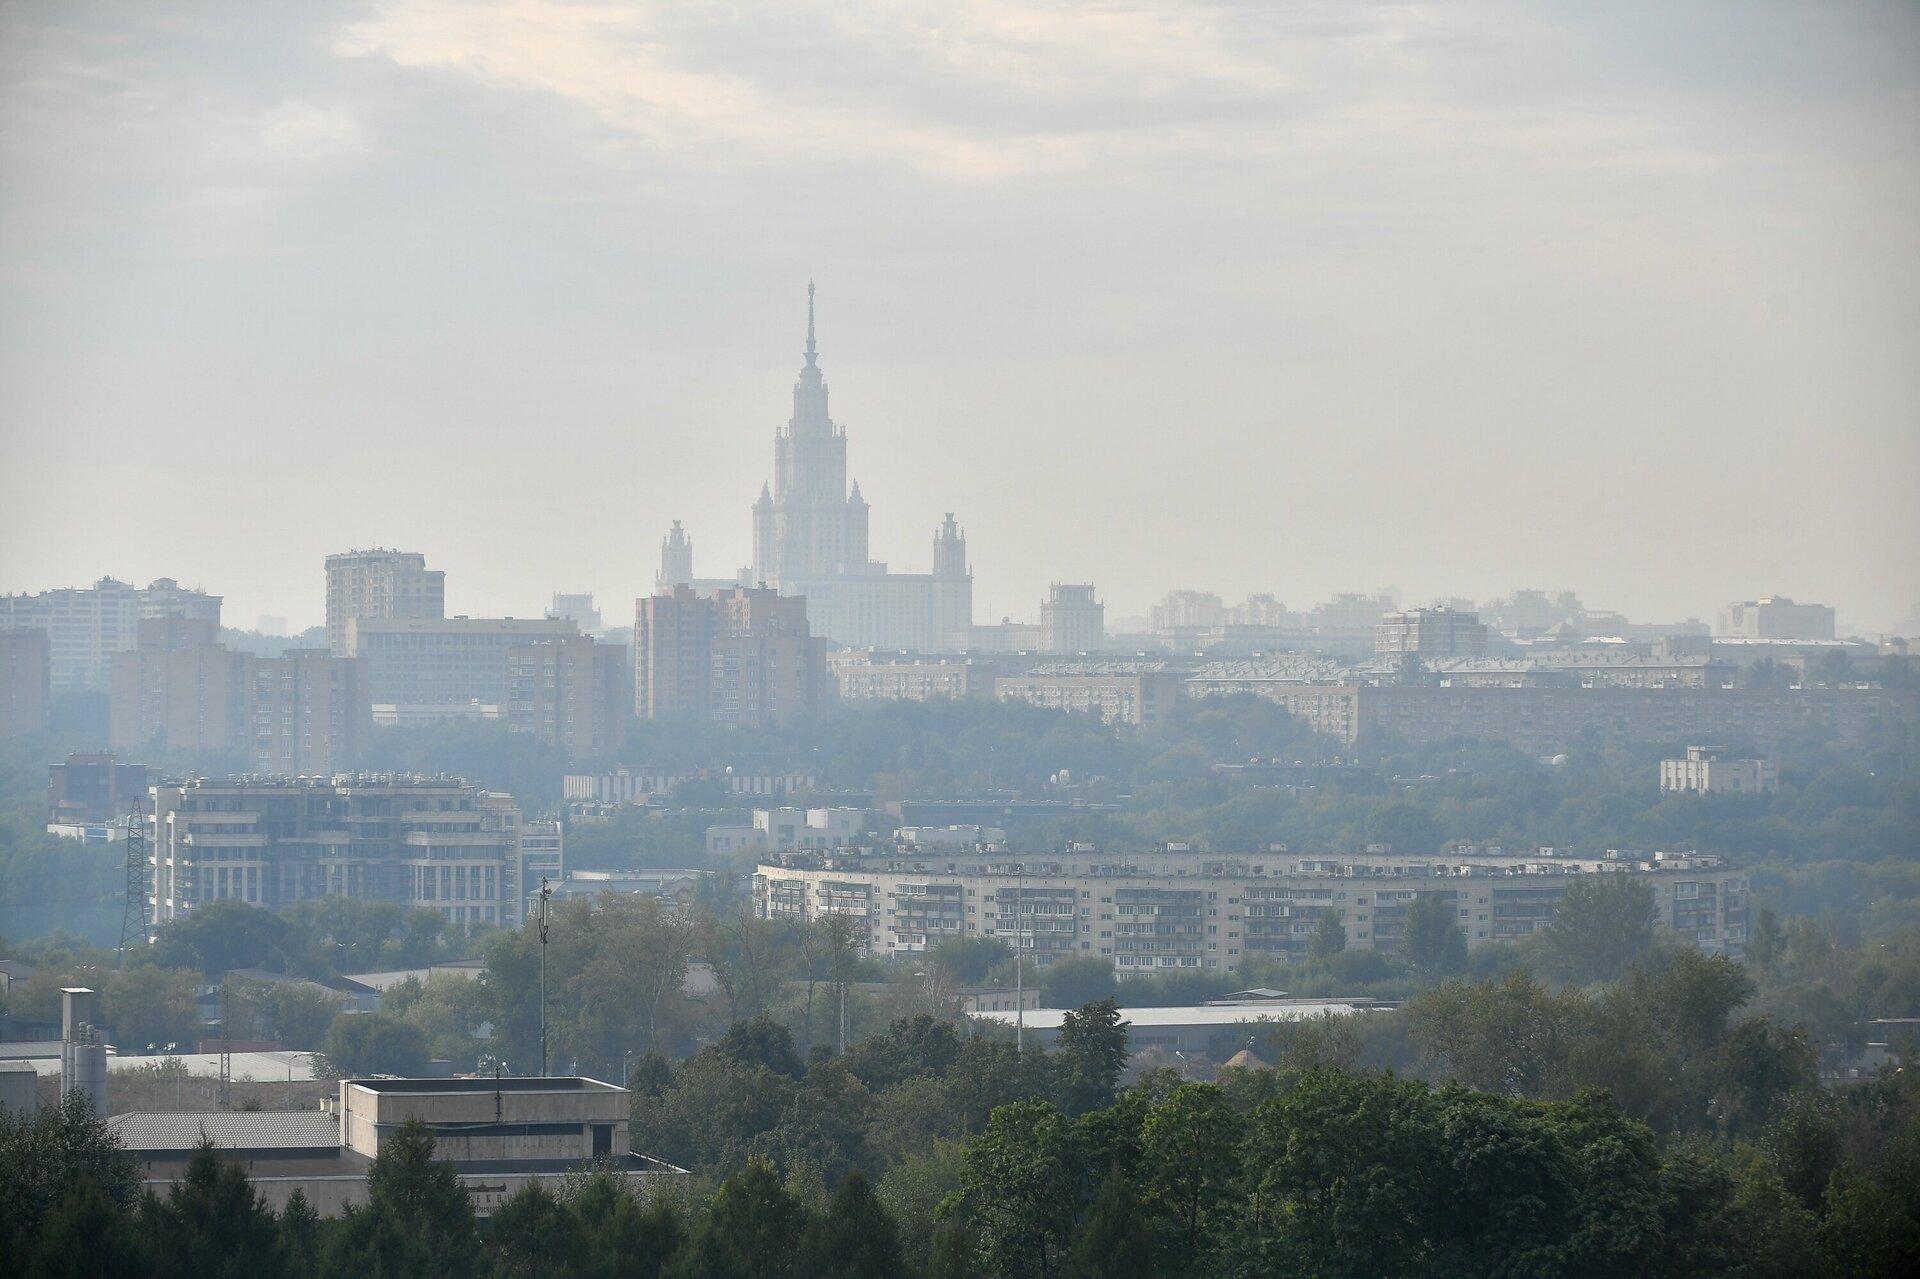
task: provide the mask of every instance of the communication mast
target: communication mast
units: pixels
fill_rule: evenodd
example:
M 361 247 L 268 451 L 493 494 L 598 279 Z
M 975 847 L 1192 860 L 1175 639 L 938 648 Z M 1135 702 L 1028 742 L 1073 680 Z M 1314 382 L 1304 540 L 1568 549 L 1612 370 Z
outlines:
M 125 895 L 122 926 L 118 946 L 121 969 L 125 968 L 128 952 L 137 944 L 143 946 L 148 942 L 147 853 L 146 824 L 141 801 L 135 797 L 126 820 Z

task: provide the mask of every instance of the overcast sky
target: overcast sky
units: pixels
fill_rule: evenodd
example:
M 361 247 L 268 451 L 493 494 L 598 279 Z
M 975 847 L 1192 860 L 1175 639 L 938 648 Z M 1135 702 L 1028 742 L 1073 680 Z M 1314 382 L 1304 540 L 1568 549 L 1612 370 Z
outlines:
M 687 522 L 701 575 L 728 574 L 750 558 L 750 517 L 801 356 L 806 280 L 819 280 L 821 359 L 873 519 L 874 555 L 925 572 L 940 514 L 955 511 L 969 535 L 979 621 L 1032 617 L 1049 580 L 1093 580 L 1113 615 L 1140 612 L 1171 587 L 1271 593 L 1302 609 L 1339 590 L 1398 589 L 1408 601 L 1558 586 L 1646 621 L 1708 616 L 1725 601 L 1773 592 L 1831 603 L 1859 626 L 1892 626 L 1920 597 L 1920 7 L 1888 4 L 1051 4 L 1025 0 L 624 4 L 521 0 L 188 4 L 0 2 L 0 591 L 172 576 L 226 596 L 228 623 L 321 620 L 325 554 L 375 544 L 421 551 L 447 574 L 450 612 L 535 615 L 555 589 L 596 591 L 610 620 L 630 617 L 671 518 Z

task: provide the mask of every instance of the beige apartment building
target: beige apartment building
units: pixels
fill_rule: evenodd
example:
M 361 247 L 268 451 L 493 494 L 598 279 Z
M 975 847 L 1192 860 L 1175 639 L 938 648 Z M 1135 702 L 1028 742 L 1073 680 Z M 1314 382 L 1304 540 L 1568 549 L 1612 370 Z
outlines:
M 435 909 L 450 923 L 515 925 L 519 922 L 520 814 L 509 798 L 482 791 L 458 779 L 397 774 L 344 774 L 332 777 L 199 779 L 150 787 L 151 920 L 157 927 L 216 900 L 235 899 L 276 911 L 295 903 L 334 895 L 390 903 L 405 909 Z
M 422 554 L 375 548 L 327 556 L 326 634 L 329 650 L 339 657 L 352 655 L 347 623 L 354 619 L 438 619 L 444 617 L 444 572 L 427 570 Z
M 994 681 L 994 696 L 1003 701 L 1021 701 L 1045 708 L 1098 714 L 1104 722 L 1151 728 L 1171 712 L 1180 695 L 1180 676 L 1161 662 L 1088 662 L 1037 665 L 1020 675 L 1001 676 Z
M 46 727 L 51 695 L 49 638 L 44 630 L 0 631 L 0 738 L 41 732 Z
M 992 696 L 996 671 L 992 666 L 967 659 L 925 659 L 911 656 L 881 657 L 867 650 L 841 650 L 827 655 L 826 662 L 841 701 L 925 701 L 941 698 L 957 699 L 969 696 Z
M 1459 852 L 1431 856 L 1255 854 L 1222 855 L 1179 851 L 1113 854 L 1084 851 L 1041 855 L 997 853 L 923 856 L 800 854 L 762 861 L 754 875 L 755 908 L 761 918 L 795 921 L 835 913 L 861 920 L 868 953 L 881 957 L 917 955 L 946 940 L 963 937 L 1002 938 L 1042 967 L 1073 954 L 1111 958 L 1120 977 L 1184 970 L 1234 972 L 1252 955 L 1303 959 L 1323 913 L 1340 918 L 1350 949 L 1387 949 L 1400 944 L 1408 908 L 1420 897 L 1437 897 L 1454 910 L 1470 947 L 1518 939 L 1547 923 L 1570 884 L 1596 874 L 1631 874 L 1653 886 L 1659 921 L 1709 952 L 1740 954 L 1747 936 L 1747 873 L 1717 857 L 1622 854 L 1598 858 Z
M 831 693 L 825 663 L 825 641 L 812 637 L 805 596 L 783 596 L 770 589 L 732 588 L 703 597 L 681 585 L 670 592 L 637 600 L 634 636 L 635 712 L 642 719 L 687 718 L 754 727 L 809 717 Z

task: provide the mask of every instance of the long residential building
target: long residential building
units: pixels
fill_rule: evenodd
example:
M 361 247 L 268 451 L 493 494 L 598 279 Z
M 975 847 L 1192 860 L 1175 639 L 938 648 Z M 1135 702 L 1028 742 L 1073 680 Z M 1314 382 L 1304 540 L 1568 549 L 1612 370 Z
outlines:
M 520 920 L 520 814 L 509 797 L 486 792 L 459 779 L 391 774 L 200 779 L 151 787 L 150 919 L 157 927 L 217 900 L 232 899 L 277 911 L 295 903 L 334 896 L 438 911 L 449 923 L 515 925 Z
M 1658 921 L 1710 952 L 1741 954 L 1748 924 L 1747 873 L 1715 857 L 1623 854 L 1594 858 L 1464 851 L 1427 856 L 1393 855 L 1207 854 L 1194 852 L 1018 854 L 993 851 L 916 857 L 882 854 L 796 854 L 762 860 L 753 877 L 756 912 L 765 919 L 799 920 L 837 913 L 861 920 L 868 954 L 914 955 L 955 938 L 999 938 L 1043 966 L 1069 956 L 1109 957 L 1122 977 L 1174 970 L 1235 971 L 1253 954 L 1302 960 L 1324 913 L 1341 920 L 1350 950 L 1389 949 L 1401 943 L 1408 908 L 1421 897 L 1439 898 L 1453 910 L 1470 947 L 1519 939 L 1547 923 L 1570 885 L 1597 874 L 1631 874 L 1653 887 Z
M 326 633 L 328 648 L 337 656 L 352 655 L 347 623 L 355 619 L 441 619 L 444 615 L 444 572 L 427 570 L 423 554 L 380 549 L 333 554 L 326 558 Z
M 219 625 L 222 597 L 180 587 L 173 579 L 159 578 L 142 589 L 106 576 L 89 588 L 48 590 L 34 595 L 0 596 L 0 630 L 38 630 L 46 633 L 49 645 L 49 679 L 52 692 L 106 688 L 112 655 L 136 647 L 141 620 L 174 616 Z
M 0 631 L 0 738 L 37 733 L 46 729 L 51 698 L 49 641 L 46 632 L 39 630 Z
M 688 719 L 756 727 L 810 717 L 830 695 L 823 640 L 812 636 L 806 597 L 781 595 L 771 589 L 733 588 L 702 597 L 685 585 L 666 593 L 637 600 L 634 636 L 634 710 L 641 719 Z

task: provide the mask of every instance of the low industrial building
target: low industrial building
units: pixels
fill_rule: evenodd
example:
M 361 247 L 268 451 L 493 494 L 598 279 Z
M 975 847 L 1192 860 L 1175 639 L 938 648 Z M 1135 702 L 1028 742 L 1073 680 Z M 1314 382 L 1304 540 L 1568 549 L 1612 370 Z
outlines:
M 489 1215 L 530 1181 L 605 1167 L 647 1194 L 686 1195 L 690 1175 L 683 1169 L 631 1152 L 628 1137 L 629 1091 L 582 1076 L 549 1078 L 367 1079 L 341 1081 L 338 1096 L 319 1111 L 122 1114 L 108 1123 L 139 1164 L 143 1188 L 159 1194 L 181 1176 L 200 1141 L 212 1141 L 220 1158 L 244 1165 L 255 1190 L 277 1213 L 299 1190 L 320 1214 L 333 1217 L 368 1200 L 368 1167 L 408 1120 L 422 1120 L 436 1140 L 436 1157 L 450 1162 L 481 1215 Z

